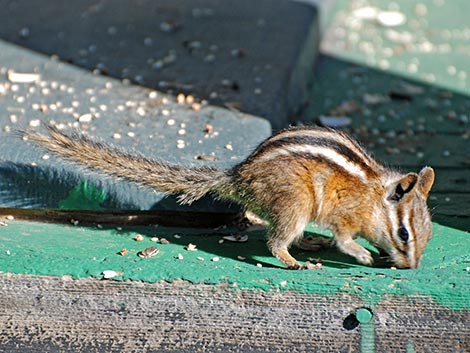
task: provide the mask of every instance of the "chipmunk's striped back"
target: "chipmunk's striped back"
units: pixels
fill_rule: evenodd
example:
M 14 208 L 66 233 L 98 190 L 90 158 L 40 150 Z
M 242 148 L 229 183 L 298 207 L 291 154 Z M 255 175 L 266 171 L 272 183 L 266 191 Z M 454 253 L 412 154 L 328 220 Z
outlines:
M 284 130 L 272 136 L 259 145 L 246 161 L 248 163 L 258 160 L 263 161 L 273 160 L 287 156 L 309 159 L 324 163 L 333 169 L 348 174 L 352 177 L 358 177 L 364 182 L 370 179 L 376 178 L 383 172 L 384 168 L 377 163 L 358 143 L 345 134 L 327 129 L 301 127 Z
M 181 203 L 190 203 L 209 193 L 233 201 L 267 218 L 269 222 L 268 245 L 275 256 L 289 268 L 301 268 L 300 264 L 287 251 L 293 242 L 311 249 L 319 248 L 316 242 L 305 243 L 301 240 L 304 228 L 312 220 L 334 232 L 334 242 L 341 251 L 354 257 L 362 264 L 372 264 L 372 256 L 367 250 L 353 240 L 359 234 L 388 253 L 395 264 L 401 267 L 416 267 L 426 244 L 431 235 L 431 222 L 426 200 L 434 180 L 434 171 L 430 168 L 425 168 L 419 173 L 399 174 L 380 165 L 352 139 L 345 134 L 326 129 L 301 127 L 284 130 L 272 136 L 260 144 L 247 159 L 230 169 L 222 170 L 206 167 L 188 167 L 173 165 L 163 161 L 155 161 L 110 147 L 78 134 L 69 136 L 49 126 L 47 135 L 35 133 L 25 133 L 25 137 L 50 151 L 90 168 L 171 194 L 177 194 Z

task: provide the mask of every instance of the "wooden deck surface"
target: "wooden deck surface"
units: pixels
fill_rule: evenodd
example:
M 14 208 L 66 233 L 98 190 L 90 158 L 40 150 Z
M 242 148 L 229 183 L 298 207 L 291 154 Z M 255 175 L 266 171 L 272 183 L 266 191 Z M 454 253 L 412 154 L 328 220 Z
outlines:
M 353 19 L 361 8 L 381 9 L 380 0 L 356 1 L 338 0 L 324 33 L 323 54 L 316 62 L 314 79 L 305 111 L 288 117 L 292 123 L 318 123 L 320 116 L 350 118 L 345 127 L 382 162 L 404 171 L 417 171 L 426 164 L 436 169 L 436 181 L 429 200 L 434 220 L 434 233 L 418 270 L 397 270 L 379 262 L 373 267 L 360 266 L 351 259 L 333 250 L 313 254 L 300 251 L 295 254 L 301 261 L 312 260 L 323 264 L 319 271 L 285 271 L 266 249 L 263 231 L 250 233 L 247 243 L 232 243 L 223 239 L 233 228 L 180 229 L 155 226 L 163 213 L 114 211 L 107 213 L 80 211 L 72 217 L 68 211 L 3 209 L 3 216 L 15 214 L 16 218 L 4 217 L 0 226 L 0 351 L 9 352 L 196 352 L 470 352 L 470 161 L 470 101 L 467 94 L 468 79 L 461 81 L 467 69 L 465 32 L 457 27 L 468 20 L 467 0 L 450 3 L 426 0 L 412 6 L 408 0 L 398 0 L 384 9 L 405 14 L 406 20 L 402 26 L 386 27 L 375 21 Z M 204 219 L 206 214 L 179 216 L 169 212 L 171 224 L 212 227 L 233 219 L 233 214 L 219 214 L 217 219 Z M 8 129 L 14 120 L 26 118 L 16 110 L 24 101 L 10 91 L 0 97 L 13 103 L 4 105 Z M 99 188 L 80 185 L 80 192 L 67 196 L 80 197 L 84 205 L 97 205 L 102 196 Z M 17 41 L 34 40 L 35 31 L 25 27 L 13 33 Z M 89 99 L 83 76 L 77 75 L 77 85 L 84 90 L 66 99 Z M 150 246 L 157 246 L 160 251 L 154 258 L 142 259 L 137 253 Z M 48 199 L 49 193 L 32 193 L 25 183 L 26 201 Z M 95 47 L 86 47 L 88 64 L 98 64 Z M 112 90 L 123 96 L 128 89 L 139 95 L 142 88 L 126 88 L 127 83 Z M 251 90 L 261 80 L 257 75 L 249 85 L 252 102 L 260 104 Z M 228 164 L 232 152 L 218 144 L 218 150 Z M 115 97 L 114 107 L 126 106 L 126 98 Z M 14 195 L 6 187 L 0 195 L 7 201 Z M 85 13 L 92 15 L 102 9 L 92 5 Z M 46 70 L 58 63 L 51 61 L 37 68 Z M 130 103 L 128 113 L 137 118 L 137 109 Z M 237 159 L 250 150 L 248 146 L 239 146 L 247 149 L 237 151 Z M 187 251 L 188 243 L 197 244 L 197 252 Z M 113 127 L 102 120 L 97 122 L 110 132 Z M 115 277 L 105 280 L 105 271 L 114 271 Z M 57 102 L 47 100 L 48 113 L 57 116 L 49 107 Z M 446 14 L 450 21 L 443 26 L 440 14 Z M 61 224 L 42 222 L 45 218 L 59 220 Z M 138 68 L 131 65 L 131 72 L 139 79 Z M 208 15 L 207 9 L 198 8 L 196 14 Z M 308 227 L 307 233 L 319 233 L 316 228 Z M 117 27 L 109 27 L 105 32 L 114 33 Z M 143 241 L 135 241 L 135 235 L 143 235 Z M 51 178 L 37 178 L 50 184 Z M 284 111 L 275 106 L 267 110 Z M 42 91 L 28 93 L 35 97 Z

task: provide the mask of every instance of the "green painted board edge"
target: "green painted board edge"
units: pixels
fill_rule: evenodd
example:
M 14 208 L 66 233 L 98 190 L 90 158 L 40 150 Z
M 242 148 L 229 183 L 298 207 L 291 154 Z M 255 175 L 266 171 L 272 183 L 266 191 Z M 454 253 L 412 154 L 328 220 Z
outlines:
M 268 291 L 287 290 L 323 295 L 343 292 L 358 296 L 371 304 L 376 303 L 386 296 L 420 295 L 431 298 L 440 304 L 455 309 L 470 308 L 470 246 L 470 234 L 434 223 L 434 234 L 426 250 L 419 268 L 415 270 L 399 270 L 378 264 L 382 267 L 368 267 L 357 264 L 353 259 L 339 253 L 334 249 L 316 253 L 310 253 L 294 250 L 295 256 L 301 261 L 321 259 L 323 269 L 308 271 L 288 271 L 268 252 L 264 238 L 264 231 L 249 233 L 249 241 L 245 243 L 232 243 L 226 240 L 220 242 L 230 229 L 224 233 L 212 229 L 198 230 L 155 227 L 144 227 L 108 228 L 50 224 L 12 220 L 0 229 L 0 271 L 4 273 L 68 276 L 75 278 L 104 278 L 104 271 L 110 270 L 118 273 L 112 280 L 128 280 L 150 282 L 184 280 L 193 283 L 217 284 L 228 283 L 234 288 Z M 155 257 L 144 259 L 136 255 L 149 246 L 157 246 L 160 251 Z M 153 237 L 166 238 L 171 244 L 162 244 L 151 241 Z M 197 251 L 188 251 L 186 246 L 190 243 L 197 245 Z M 309 227 L 306 232 L 321 233 L 317 228 Z M 142 241 L 133 240 L 138 233 L 144 236 Z M 118 253 L 124 248 L 128 251 L 124 257 Z

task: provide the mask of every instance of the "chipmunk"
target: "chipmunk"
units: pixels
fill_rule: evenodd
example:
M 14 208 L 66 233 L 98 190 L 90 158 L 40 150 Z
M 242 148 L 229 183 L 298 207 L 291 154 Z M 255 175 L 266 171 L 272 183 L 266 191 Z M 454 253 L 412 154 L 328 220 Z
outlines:
M 361 264 L 370 265 L 374 262 L 371 253 L 355 241 L 356 236 L 363 237 L 379 249 L 385 251 L 396 266 L 403 268 L 416 268 L 432 232 L 431 218 L 426 202 L 434 180 L 434 170 L 426 166 L 418 173 L 400 174 L 379 164 L 354 140 L 344 133 L 329 129 L 309 127 L 293 127 L 278 132 L 265 140 L 242 162 L 226 170 L 207 167 L 186 167 L 131 154 L 115 147 L 111 147 L 78 133 L 67 135 L 52 127 L 47 127 L 47 135 L 35 132 L 24 132 L 24 137 L 49 151 L 86 167 L 166 193 L 178 195 L 178 201 L 182 204 L 189 204 L 207 194 L 237 203 L 268 221 L 267 243 L 272 254 L 290 269 L 308 268 L 310 264 L 302 265 L 289 253 L 290 246 L 296 244 L 302 248 L 316 250 L 319 246 L 319 241 L 303 239 L 304 228 L 311 220 L 323 228 L 331 230 L 334 235 L 332 241 L 339 250 L 353 257 Z

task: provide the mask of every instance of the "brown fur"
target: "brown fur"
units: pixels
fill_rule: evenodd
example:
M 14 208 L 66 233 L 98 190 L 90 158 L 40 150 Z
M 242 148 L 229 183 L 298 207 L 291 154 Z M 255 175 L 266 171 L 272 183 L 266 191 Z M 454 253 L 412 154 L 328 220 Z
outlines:
M 345 135 L 328 130 L 308 128 L 295 128 L 282 131 L 263 142 L 245 161 L 225 171 L 206 167 L 192 168 L 172 165 L 162 161 L 151 160 L 110 147 L 78 134 L 69 136 L 49 126 L 47 135 L 30 132 L 25 133 L 26 137 L 46 149 L 68 159 L 90 168 L 171 194 L 178 194 L 181 203 L 190 203 L 209 193 L 221 198 L 235 201 L 269 221 L 268 246 L 273 254 L 286 266 L 293 269 L 303 267 L 287 251 L 292 244 L 300 244 L 305 226 L 312 221 L 334 232 L 334 242 L 341 251 L 354 257 L 362 264 L 372 264 L 371 253 L 353 240 L 360 235 L 388 253 L 395 264 L 401 267 L 416 267 L 431 233 L 430 218 L 426 203 L 427 196 L 434 180 L 434 173 L 431 168 L 424 168 L 419 175 L 412 173 L 402 175 L 389 170 L 380 165 L 364 152 L 357 143 Z M 405 243 L 398 235 L 398 230 L 405 223 L 411 232 L 409 241 Z M 317 248 L 314 242 L 310 248 Z

